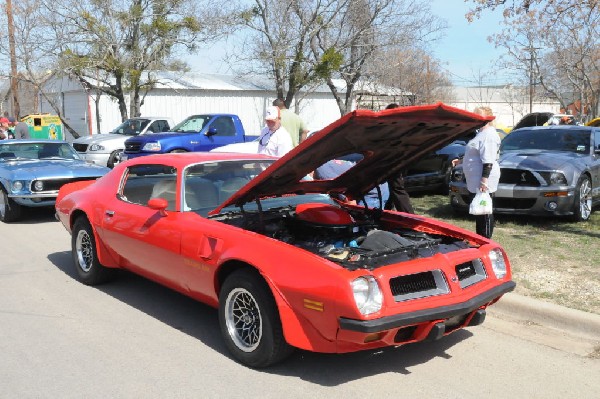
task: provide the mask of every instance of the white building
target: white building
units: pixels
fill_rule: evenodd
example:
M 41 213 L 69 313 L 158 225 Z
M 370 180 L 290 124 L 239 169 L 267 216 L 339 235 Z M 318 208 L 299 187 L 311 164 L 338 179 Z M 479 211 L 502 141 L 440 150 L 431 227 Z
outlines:
M 237 114 L 241 119 L 248 134 L 258 135 L 264 124 L 263 118 L 266 107 L 271 105 L 276 96 L 275 91 L 271 89 L 272 82 L 229 75 L 187 73 L 183 75 L 171 73 L 160 73 L 160 84 L 148 93 L 141 108 L 141 116 L 162 116 L 171 117 L 176 123 L 193 114 L 214 113 L 228 113 Z M 66 77 L 50 79 L 43 90 L 60 105 L 64 120 L 81 136 L 100 133 L 107 133 L 121 123 L 121 118 L 116 101 L 107 95 L 98 96 L 95 92 L 86 90 L 78 81 Z M 299 110 L 294 109 L 304 120 L 309 130 L 317 130 L 340 118 L 340 111 L 328 88 L 324 86 L 310 92 L 302 92 Z M 40 112 L 55 113 L 48 102 L 42 99 Z

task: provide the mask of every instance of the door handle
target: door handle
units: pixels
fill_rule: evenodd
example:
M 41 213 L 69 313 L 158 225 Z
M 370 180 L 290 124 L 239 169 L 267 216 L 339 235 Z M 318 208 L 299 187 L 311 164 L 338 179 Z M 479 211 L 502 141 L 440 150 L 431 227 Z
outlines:
M 200 142 L 196 141 L 190 141 L 191 144 L 197 144 Z
M 114 216 L 115 212 L 111 210 L 106 210 L 105 213 L 105 215 L 110 217 Z

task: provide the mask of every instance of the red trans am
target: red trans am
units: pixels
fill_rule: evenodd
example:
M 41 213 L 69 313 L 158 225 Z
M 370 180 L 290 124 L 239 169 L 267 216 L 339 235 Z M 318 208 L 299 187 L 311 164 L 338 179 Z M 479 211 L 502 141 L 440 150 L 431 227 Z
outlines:
M 317 133 L 280 159 L 253 154 L 213 153 L 162 154 L 130 160 L 118 165 L 98 181 L 73 183 L 61 188 L 56 206 L 57 216 L 72 236 L 72 254 L 77 276 L 85 284 L 96 285 L 114 278 L 118 269 L 130 270 L 218 309 L 221 334 L 233 356 L 248 367 L 266 367 L 287 357 L 295 347 L 315 352 L 342 353 L 437 339 L 462 328 L 483 323 L 487 308 L 515 287 L 506 253 L 497 243 L 466 230 L 424 217 L 358 205 L 366 194 L 418 158 L 487 123 L 487 118 L 441 104 L 372 112 L 363 110 L 354 111 Z M 343 174 L 330 180 L 314 180 L 307 176 L 323 163 L 357 153 L 363 158 Z

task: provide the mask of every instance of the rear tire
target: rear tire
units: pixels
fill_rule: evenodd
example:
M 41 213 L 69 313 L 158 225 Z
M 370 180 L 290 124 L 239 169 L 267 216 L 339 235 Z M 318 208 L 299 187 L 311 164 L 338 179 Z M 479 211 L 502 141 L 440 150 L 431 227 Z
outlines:
M 219 296 L 219 319 L 222 335 L 229 350 L 236 359 L 245 365 L 256 368 L 266 367 L 281 361 L 292 353 L 293 349 L 284 339 L 281 323 L 274 298 L 268 286 L 258 273 L 252 270 L 244 269 L 232 273 L 225 281 Z
M 19 220 L 21 217 L 21 213 L 22 207 L 8 196 L 7 192 L 0 186 L 0 220 L 5 223 L 10 223 Z
M 108 268 L 104 267 L 99 261 L 96 246 L 95 238 L 93 230 L 88 220 L 84 217 L 79 217 L 75 222 L 72 233 L 72 255 L 74 264 L 79 281 L 87 285 L 97 285 L 112 280 L 116 275 L 116 269 Z

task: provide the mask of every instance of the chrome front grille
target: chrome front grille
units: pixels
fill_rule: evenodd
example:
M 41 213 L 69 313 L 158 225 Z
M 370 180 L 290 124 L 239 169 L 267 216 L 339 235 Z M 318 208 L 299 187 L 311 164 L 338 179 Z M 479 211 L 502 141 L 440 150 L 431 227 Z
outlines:
M 125 143 L 125 153 L 137 153 L 140 151 L 141 145 L 140 143 L 137 143 L 133 142 L 135 143 Z
M 474 260 L 456 265 L 455 270 L 461 288 L 465 288 L 474 284 L 487 278 L 487 275 L 485 271 L 485 268 L 481 259 L 474 259 Z
M 390 288 L 393 296 L 396 301 L 403 301 L 437 295 L 441 295 L 449 293 L 449 287 L 440 269 L 408 275 L 398 276 L 390 279 Z

